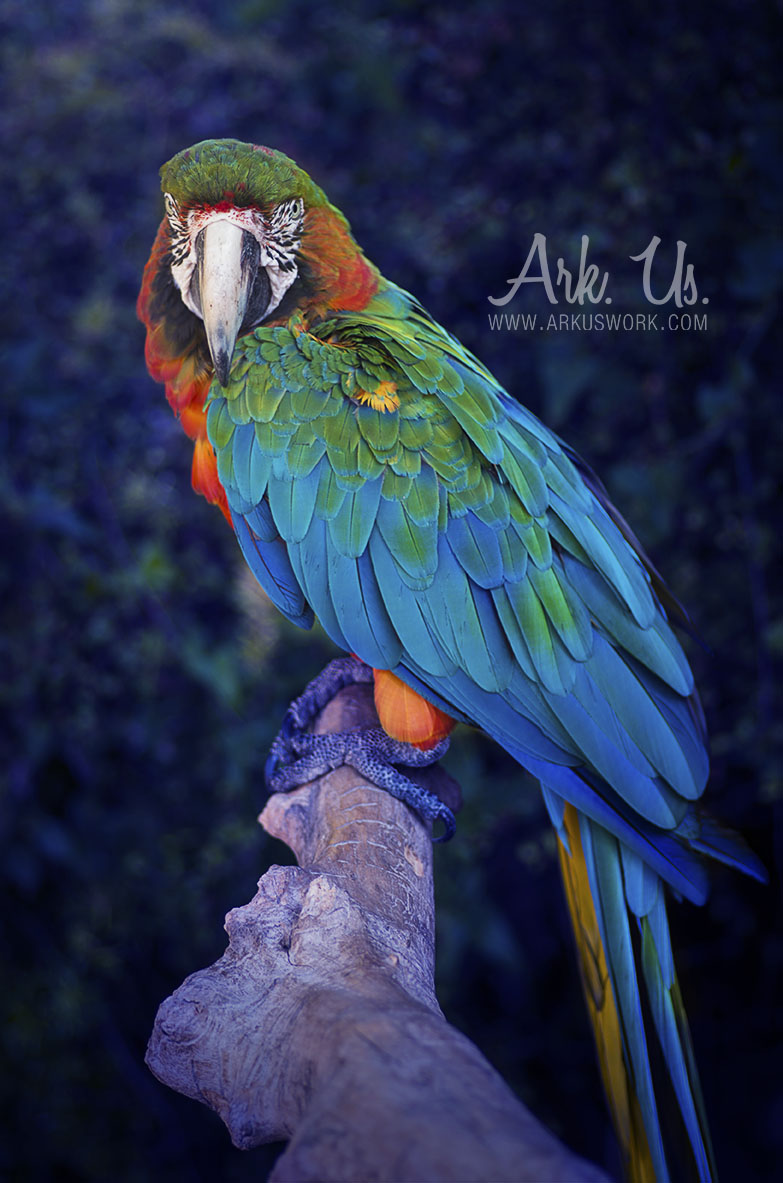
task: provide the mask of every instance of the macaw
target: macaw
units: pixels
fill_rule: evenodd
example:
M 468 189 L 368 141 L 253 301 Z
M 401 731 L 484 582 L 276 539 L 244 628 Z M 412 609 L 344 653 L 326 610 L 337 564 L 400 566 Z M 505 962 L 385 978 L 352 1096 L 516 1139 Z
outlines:
M 254 575 L 282 613 L 306 629 L 317 615 L 329 637 L 348 655 L 337 676 L 372 679 L 381 730 L 366 754 L 348 753 L 384 786 L 452 830 L 450 812 L 389 764 L 424 762 L 442 752 L 456 720 L 474 725 L 498 741 L 538 783 L 553 826 L 600 1066 L 628 1177 L 638 1180 L 669 1178 L 641 1004 L 640 977 L 701 1180 L 714 1179 L 713 1156 L 670 942 L 665 894 L 705 901 L 707 860 L 715 858 L 763 879 L 765 871 L 738 838 L 707 818 L 696 806 L 708 776 L 704 721 L 689 665 L 672 627 L 684 614 L 596 477 L 571 449 L 502 388 L 489 371 L 405 291 L 383 278 L 354 241 L 347 221 L 303 170 L 279 151 L 231 140 L 212 140 L 179 153 L 161 169 L 165 211 L 144 275 L 137 310 L 146 327 L 146 362 L 194 445 L 191 483 L 228 518 Z M 306 711 L 302 700 L 293 710 L 272 759 L 273 788 L 291 787 L 277 758 L 313 754 L 307 740 L 292 738 Z

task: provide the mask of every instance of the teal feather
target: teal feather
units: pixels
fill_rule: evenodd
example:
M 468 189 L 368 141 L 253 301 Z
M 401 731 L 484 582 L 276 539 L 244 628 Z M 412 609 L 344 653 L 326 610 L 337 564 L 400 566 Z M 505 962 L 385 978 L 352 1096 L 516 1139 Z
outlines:
M 354 455 L 351 463 L 348 467 L 348 471 L 342 473 L 335 471 L 335 480 L 338 487 L 347 492 L 351 492 L 361 488 L 365 481 L 356 468 Z
M 571 592 L 559 562 L 544 571 L 531 564 L 529 572 L 530 582 L 550 621 L 573 658 L 578 661 L 585 661 L 593 652 L 593 631 L 589 616 L 580 599 Z
M 544 472 L 547 485 L 553 492 L 578 512 L 589 513 L 595 504 L 594 497 L 565 453 L 561 451 L 548 455 Z
M 504 631 L 495 607 L 491 592 L 479 586 L 471 586 L 472 596 L 484 645 L 492 664 L 494 681 L 499 692 L 509 686 L 516 671 L 513 652 L 509 641 Z M 468 658 L 467 650 L 463 655 L 466 665 Z
M 365 440 L 361 437 L 357 442 L 356 463 L 359 476 L 365 480 L 372 480 L 378 477 L 383 477 L 388 470 L 385 465 L 375 455 Z
M 417 665 L 430 677 L 439 678 L 447 676 L 456 669 L 456 663 L 435 640 L 423 615 L 418 597 L 411 597 L 388 547 L 379 531 L 374 531 L 370 539 L 369 551 L 376 580 L 388 614 L 402 643 L 406 656 L 416 652 Z
M 321 415 L 332 395 L 331 388 L 321 389 L 304 383 L 291 391 L 291 409 L 294 416 L 299 420 L 310 421 Z
M 269 368 L 262 363 L 255 366 L 248 372 L 244 390 L 246 406 L 252 419 L 259 422 L 270 422 L 276 414 L 285 392 L 284 385 L 273 380 Z
M 516 450 L 524 452 L 529 459 L 543 469 L 559 452 L 553 436 L 548 447 L 542 440 L 523 427 L 514 409 L 510 408 L 508 403 L 503 403 L 506 415 L 499 425 L 499 432 L 503 439 Z
M 218 453 L 228 446 L 235 429 L 235 425 L 228 412 L 226 398 L 213 398 L 209 405 L 207 416 L 207 435 L 214 448 Z
M 391 455 L 394 451 L 398 444 L 400 422 L 399 415 L 393 412 L 382 412 L 367 405 L 362 405 L 357 407 L 355 411 L 356 421 L 359 431 L 376 455 L 380 456 L 384 454 Z
M 482 588 L 498 587 L 502 583 L 504 571 L 500 542 L 497 534 L 489 527 L 482 523 L 474 513 L 468 513 L 462 517 L 450 519 L 446 533 L 446 537 L 452 552 L 471 579 Z
M 408 475 L 396 474 L 391 468 L 387 468 L 383 474 L 382 487 L 382 495 L 386 500 L 406 501 L 413 485 L 412 477 Z
M 650 694 L 615 650 L 603 637 L 597 636 L 593 658 L 587 667 L 602 700 L 611 704 L 618 719 L 634 743 L 644 752 L 653 766 L 680 795 L 691 800 L 697 798 L 703 790 L 702 757 L 696 769 L 692 769 L 681 746 L 661 710 L 656 698 Z
M 600 573 L 568 555 L 563 555 L 563 565 L 569 581 L 588 610 L 603 627 L 607 635 L 681 695 L 689 695 L 693 689 L 693 678 L 682 648 L 666 622 L 659 613 L 648 627 L 641 627 Z
M 524 578 L 527 572 L 528 551 L 522 544 L 517 532 L 510 528 L 506 528 L 499 536 L 499 545 L 503 569 L 503 581 L 508 582 L 517 582 Z
M 417 581 L 432 581 L 438 564 L 437 541 L 437 519 L 420 523 L 413 521 L 406 511 L 404 504 L 398 501 L 382 498 L 378 507 L 377 522 L 379 531 L 399 566 Z
M 339 510 L 329 521 L 329 538 L 340 554 L 350 558 L 356 558 L 364 552 L 367 546 L 370 534 L 375 524 L 381 496 L 382 478 L 378 477 L 373 481 L 365 482 L 358 490 L 347 494 Z
M 243 554 L 251 570 L 274 604 L 294 623 L 304 628 L 313 627 L 313 612 L 306 600 L 300 583 L 295 575 L 288 551 L 281 539 L 259 545 L 243 517 L 233 514 L 234 527 Z
M 235 485 L 225 485 L 224 488 L 228 505 L 230 510 L 243 516 L 253 510 L 253 505 L 242 497 Z
M 506 585 L 505 593 L 518 626 L 519 635 L 523 638 L 537 677 L 545 688 L 553 693 L 564 695 L 568 688 L 563 682 L 555 650 L 555 642 L 542 607 L 528 579 Z M 515 638 L 509 637 L 513 647 Z
M 265 499 L 256 505 L 253 510 L 243 515 L 248 525 L 260 542 L 275 542 L 280 538 L 267 500 Z
M 418 526 L 428 526 L 437 521 L 439 509 L 439 485 L 437 476 L 433 469 L 425 464 L 421 469 L 419 476 L 410 486 L 404 500 L 405 511 L 410 520 Z
M 257 453 L 255 446 L 255 435 L 254 426 L 249 423 L 236 428 L 233 437 L 233 469 L 235 486 L 241 498 L 247 503 L 248 507 L 254 506 L 260 498 L 254 498 L 251 482 L 251 469 L 254 457 Z M 266 481 L 259 495 L 263 497 Z M 259 456 L 259 460 L 263 463 L 265 458 Z M 265 466 L 268 470 L 269 463 L 267 460 Z
M 317 616 L 324 630 L 334 643 L 344 650 L 351 651 L 337 616 L 329 587 L 327 522 L 314 515 L 305 539 L 302 543 L 288 545 L 292 568 L 309 604 L 317 605 Z
M 549 568 L 552 561 L 552 552 L 550 536 L 546 528 L 534 519 L 530 518 L 521 507 L 517 508 L 511 501 L 511 525 L 535 566 L 542 570 Z
M 273 480 L 269 482 L 268 499 L 273 518 L 280 534 L 287 543 L 300 543 L 308 533 L 314 512 L 320 484 L 320 471 L 316 467 L 308 476 L 304 477 Z
M 263 458 L 272 459 L 284 456 L 288 449 L 290 436 L 274 430 L 272 424 L 256 421 L 255 428 L 256 444 Z
M 474 507 L 474 512 L 481 522 L 489 526 L 498 533 L 506 531 L 510 522 L 510 507 L 509 498 L 506 487 L 496 482 L 490 482 L 491 497 L 482 505 Z
M 253 504 L 258 504 L 263 497 L 267 487 L 270 473 L 271 459 L 262 453 L 260 449 L 254 446 L 252 449 L 248 476 L 249 480 L 247 499 Z
M 535 683 L 540 674 L 533 661 L 520 619 L 510 600 L 507 587 L 492 588 L 493 601 L 506 637 L 520 669 L 529 680 Z M 555 665 L 556 686 L 561 687 L 559 676 Z
M 545 806 L 551 822 L 566 850 L 570 855 L 571 851 L 568 836 L 563 824 L 566 802 L 562 796 L 542 782 L 540 786 Z
M 660 881 L 657 875 L 639 855 L 625 844 L 619 844 L 626 898 L 631 911 L 639 918 L 647 916 L 653 909 L 656 903 L 660 888 Z
M 388 459 L 392 471 L 400 475 L 417 477 L 422 470 L 422 456 L 420 452 L 404 448 L 397 448 L 394 454 L 382 453 L 377 454 L 380 459 Z
M 515 453 L 508 445 L 503 444 L 502 471 L 514 489 L 528 513 L 534 517 L 539 517 L 547 510 L 549 502 L 549 492 L 540 468 L 525 457 Z
M 642 919 L 642 965 L 653 1018 L 681 1112 L 694 1154 L 699 1180 L 707 1181 L 717 1177 L 699 1083 L 687 1022 L 675 978 L 671 988 L 667 989 L 663 977 L 651 926 Z
M 325 453 L 326 449 L 325 443 L 312 435 L 306 427 L 302 426 L 296 432 L 286 453 L 287 469 L 289 474 L 296 479 L 306 477 L 312 472 Z M 367 473 L 361 474 L 366 477 Z
M 369 560 L 362 565 L 359 559 L 347 556 L 335 546 L 328 529 L 325 536 L 330 599 L 338 625 L 351 651 L 375 668 L 392 668 L 398 664 L 402 656 L 402 645 L 390 621 L 379 592 Z
M 641 751 L 629 738 L 609 706 L 601 700 L 583 667 L 579 666 L 576 671 L 573 694 L 561 696 L 552 705 L 569 734 L 591 765 L 631 808 L 648 821 L 664 828 L 674 828 L 682 814 L 676 804 L 678 798 L 662 783 L 655 783 L 655 772 Z
M 469 580 L 442 538 L 438 550 L 438 577 L 422 600 L 422 612 L 429 625 L 431 633 L 439 638 L 449 656 L 463 668 L 469 669 L 477 685 L 488 691 L 497 692 L 505 688 L 511 675 L 511 661 L 502 661 L 502 651 L 495 655 L 490 651 L 489 639 L 482 627 Z M 493 635 L 501 644 L 501 633 L 498 627 Z
M 481 373 L 467 363 L 469 360 L 465 354 L 460 360 L 452 355 L 450 362 L 452 370 L 460 379 L 456 392 L 461 396 L 456 399 L 446 392 L 452 413 L 469 415 L 474 422 L 486 427 L 496 427 L 501 424 L 505 416 L 494 394 L 494 382 L 485 371 Z
M 438 381 L 437 391 L 439 396 L 450 400 L 464 396 L 466 389 L 464 378 L 465 371 L 460 372 L 461 368 L 452 360 L 450 364 L 443 364 Z M 488 403 L 488 418 L 492 419 L 494 410 Z M 467 389 L 472 394 L 475 383 L 470 383 Z
M 472 417 L 470 413 L 462 404 L 463 395 L 460 399 L 451 404 L 455 417 L 463 428 L 467 435 L 485 458 L 494 464 L 500 464 L 504 456 L 504 447 L 496 429 L 491 425 L 484 425 Z
M 700 795 L 707 781 L 709 770 L 709 759 L 706 747 L 702 719 L 698 717 L 700 706 L 695 696 L 685 699 L 674 693 L 668 686 L 659 684 L 644 668 L 633 664 L 631 658 L 628 662 L 639 680 L 654 698 L 660 712 L 680 747 L 691 774 L 693 789 L 688 795 L 688 799 L 694 799 Z
M 319 467 L 319 483 L 316 501 L 315 511 L 319 517 L 328 520 L 335 517 L 341 508 L 346 496 L 346 490 L 341 487 L 336 474 L 330 464 L 322 461 Z
M 400 410 L 399 433 L 399 441 L 403 447 L 421 451 L 425 450 L 432 440 L 433 436 L 433 427 L 429 419 L 419 417 L 413 418 L 407 417 L 402 406 Z
M 492 484 L 491 479 L 479 464 L 474 464 L 465 473 L 466 478 L 464 486 L 457 495 L 463 506 L 477 513 L 486 506 L 491 499 L 491 490 Z
M 358 472 L 356 457 L 358 442 L 356 436 L 355 422 L 347 403 L 341 412 L 332 418 L 322 421 L 319 425 L 322 431 L 330 464 L 337 475 L 349 476 Z
M 553 492 L 550 499 L 553 512 L 570 529 L 589 557 L 592 563 L 605 577 L 628 607 L 637 623 L 645 629 L 655 620 L 656 611 L 648 578 L 639 560 L 608 516 L 597 504 L 591 515 L 577 513 Z
M 645 915 L 646 920 L 649 925 L 655 946 L 662 980 L 665 988 L 670 989 L 675 979 L 674 959 L 672 949 L 663 887 L 661 886 L 652 907 Z
M 244 425 L 250 423 L 252 418 L 248 405 L 244 387 L 237 383 L 232 390 L 227 390 L 225 395 L 227 412 L 234 423 L 238 425 Z
M 221 448 L 216 450 L 217 472 L 218 478 L 224 489 L 236 487 L 234 472 L 233 455 L 233 437 L 229 437 L 227 444 Z
M 530 764 L 536 771 L 553 763 L 564 766 L 580 763 L 569 744 L 568 737 L 563 734 L 561 744 L 557 721 L 539 699 L 536 705 L 536 687 L 525 689 L 519 683 L 525 679 L 518 671 L 515 681 L 502 696 L 483 690 L 465 671 L 454 666 L 445 677 L 434 680 L 419 663 L 406 656 L 404 667 L 398 667 L 399 676 L 410 684 L 431 690 L 433 682 L 440 687 L 437 692 L 451 704 L 448 713 L 471 722 L 492 736 L 503 735 L 506 743 L 514 750 L 524 754 L 523 768 Z M 530 715 L 520 712 L 521 701 L 531 706 Z M 514 690 L 521 691 L 521 698 L 515 697 Z

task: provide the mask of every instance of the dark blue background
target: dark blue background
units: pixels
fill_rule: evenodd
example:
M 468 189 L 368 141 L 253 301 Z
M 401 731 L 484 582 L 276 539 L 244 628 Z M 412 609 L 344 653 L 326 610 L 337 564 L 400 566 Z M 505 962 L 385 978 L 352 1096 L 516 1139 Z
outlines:
M 156 1005 L 191 971 L 221 955 L 224 911 L 249 899 L 266 865 L 287 855 L 256 827 L 264 755 L 287 701 L 332 653 L 325 638 L 289 628 L 253 589 L 221 516 L 189 491 L 189 447 L 142 363 L 143 333 L 133 314 L 139 280 L 161 212 L 157 168 L 179 149 L 208 136 L 231 136 L 281 147 L 307 169 L 346 214 L 367 254 L 480 356 L 510 389 L 590 460 L 692 616 L 705 648 L 690 645 L 713 737 L 712 811 L 743 831 L 771 869 L 769 889 L 718 870 L 707 907 L 672 906 L 676 953 L 724 1179 L 771 1177 L 781 1159 L 780 1002 L 783 992 L 779 892 L 782 729 L 775 670 L 783 649 L 780 583 L 781 368 L 773 336 L 780 277 L 777 7 L 768 3 L 655 4 L 379 3 L 73 0 L 58 7 L 10 0 L 0 8 L 2 228 L 2 639 L 2 974 L 1 1174 L 39 1180 L 259 1179 L 274 1155 L 233 1151 L 218 1119 L 158 1085 L 142 1064 Z M 467 792 L 457 840 L 437 853 L 440 996 L 449 1017 L 473 1037 L 541 1118 L 578 1151 L 617 1170 L 573 957 L 551 836 L 534 788 L 499 751 L 468 733 L 455 740 L 452 761 Z M 616 311 L 649 312 L 631 256 L 660 235 L 661 288 L 678 239 L 686 241 L 710 319 L 706 331 L 618 333 L 491 331 L 489 302 L 520 269 L 536 231 L 575 269 L 581 234 L 590 234 L 591 258 L 610 273 Z M 522 291 L 505 311 L 550 312 L 541 290 Z

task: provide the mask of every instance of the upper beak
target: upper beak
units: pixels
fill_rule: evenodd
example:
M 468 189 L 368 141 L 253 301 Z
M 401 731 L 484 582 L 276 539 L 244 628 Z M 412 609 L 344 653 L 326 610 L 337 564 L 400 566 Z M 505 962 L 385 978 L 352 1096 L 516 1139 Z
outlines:
M 199 234 L 196 241 L 198 282 L 201 311 L 209 349 L 217 379 L 224 388 L 227 384 L 235 343 L 243 323 L 260 260 L 260 248 L 254 236 L 228 220 L 221 219 L 209 223 Z

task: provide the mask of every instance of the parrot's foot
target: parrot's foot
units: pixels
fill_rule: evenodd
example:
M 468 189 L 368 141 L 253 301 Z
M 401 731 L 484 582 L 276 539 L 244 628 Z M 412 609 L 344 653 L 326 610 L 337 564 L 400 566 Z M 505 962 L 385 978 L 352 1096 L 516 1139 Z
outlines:
M 436 795 L 404 775 L 396 766 L 422 768 L 434 763 L 449 749 L 448 737 L 427 751 L 393 739 L 380 728 L 366 729 L 333 734 L 313 735 L 305 730 L 339 690 L 352 683 L 372 683 L 373 670 L 355 658 L 341 658 L 334 661 L 308 685 L 303 694 L 292 702 L 286 713 L 281 731 L 273 742 L 265 768 L 265 778 L 269 792 L 286 792 L 347 764 L 372 782 L 412 808 L 422 817 L 433 822 L 440 817 L 446 830 L 436 841 L 445 841 L 452 837 L 456 829 L 454 814 Z

